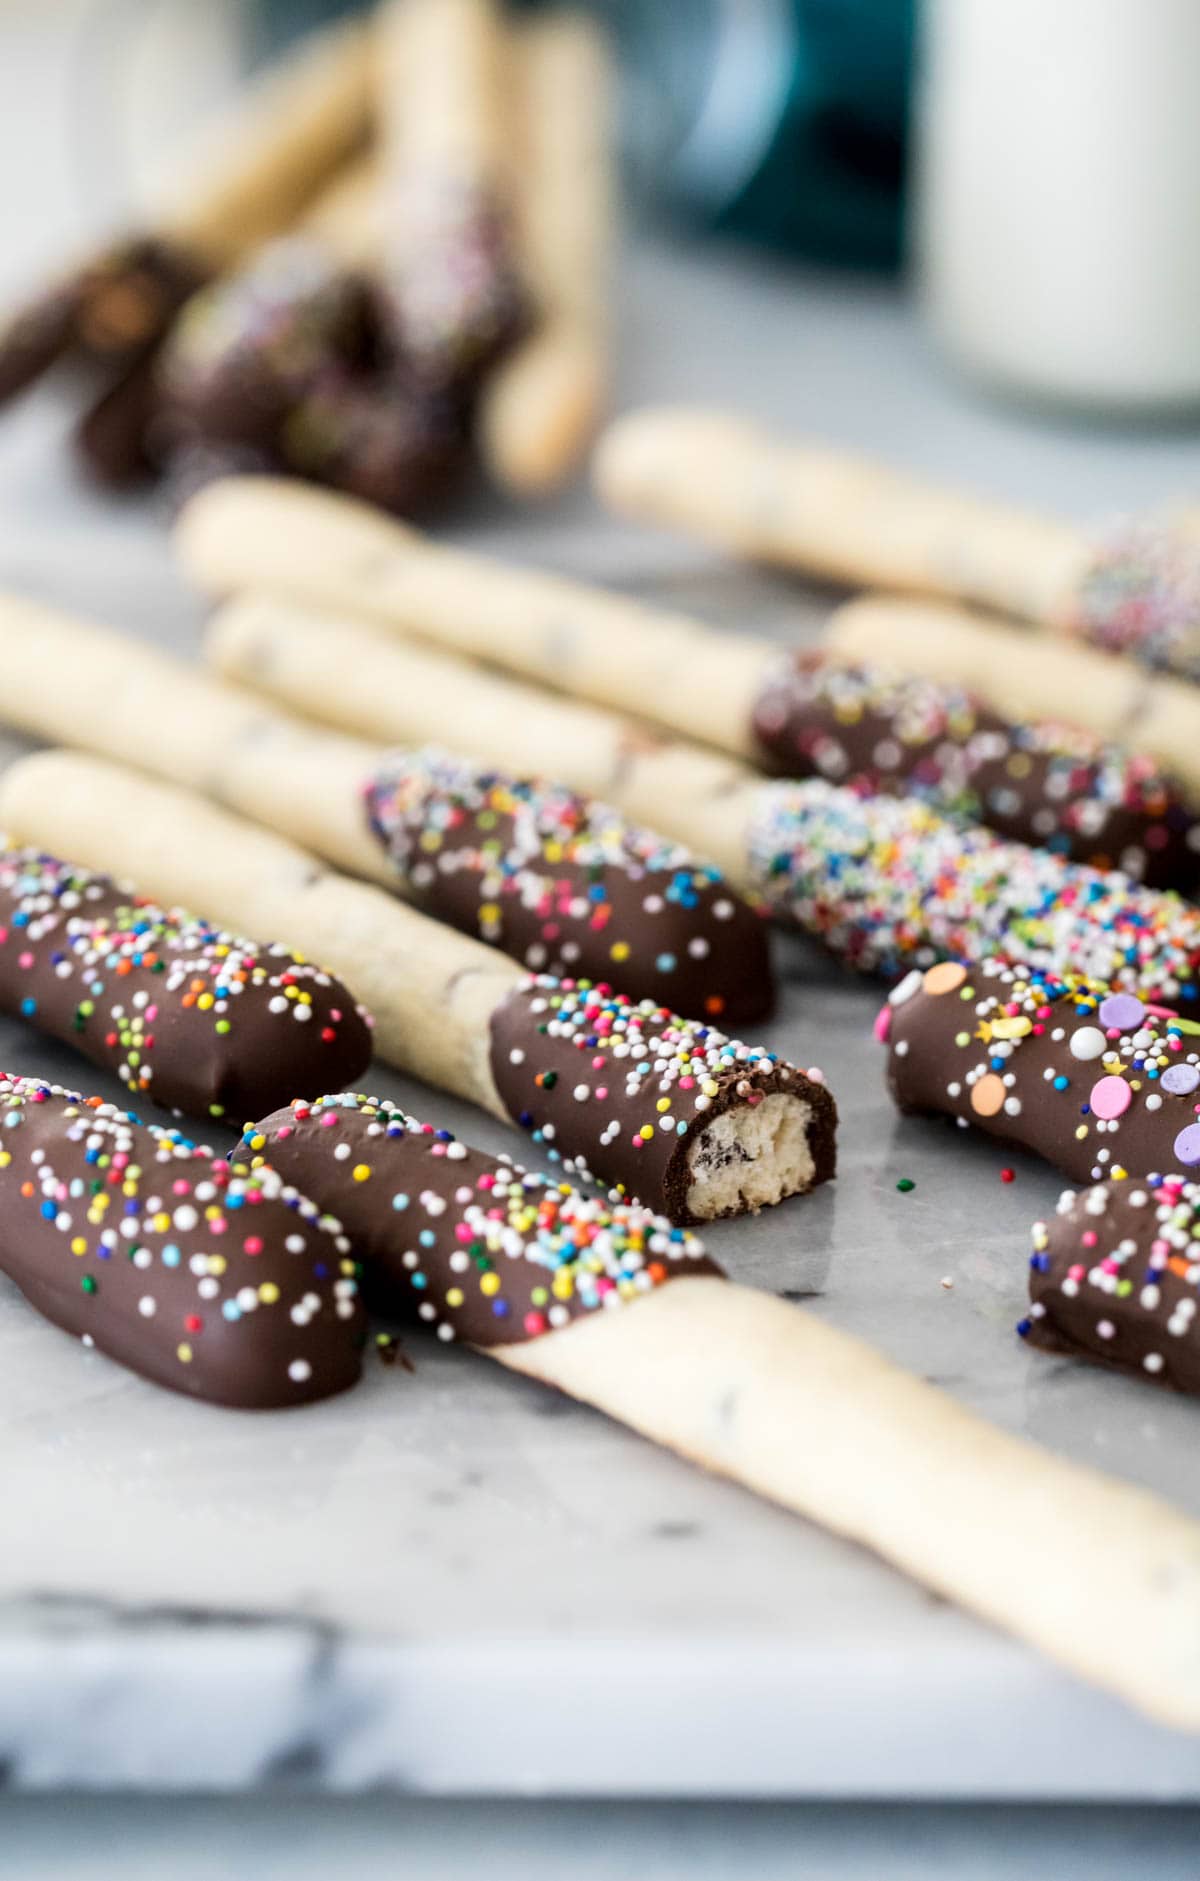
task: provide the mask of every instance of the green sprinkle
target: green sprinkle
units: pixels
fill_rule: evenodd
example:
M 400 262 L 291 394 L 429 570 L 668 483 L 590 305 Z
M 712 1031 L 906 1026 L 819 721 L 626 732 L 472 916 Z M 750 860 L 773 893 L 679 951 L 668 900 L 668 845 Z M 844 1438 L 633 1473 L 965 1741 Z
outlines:
M 81 1288 L 84 1293 L 90 1295 L 94 1295 L 98 1290 L 98 1283 L 91 1275 L 85 1275 L 81 1281 Z
M 914 1190 L 916 1185 L 913 1179 L 906 1177 L 902 1177 L 897 1181 L 896 1186 L 897 1190 L 902 1193 L 908 1193 Z

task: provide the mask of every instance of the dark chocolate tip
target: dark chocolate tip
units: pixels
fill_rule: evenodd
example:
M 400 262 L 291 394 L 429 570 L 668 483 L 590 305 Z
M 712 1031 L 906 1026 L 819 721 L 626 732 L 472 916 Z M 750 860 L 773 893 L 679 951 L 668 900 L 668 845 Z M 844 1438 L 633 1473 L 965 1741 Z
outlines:
M 922 974 L 914 969 L 893 992 L 890 1003 L 887 1076 L 892 1098 L 904 1112 L 944 1114 L 967 1122 L 1004 1142 L 1030 1149 L 1076 1182 L 1132 1178 L 1200 1165 L 1200 1050 L 1195 1025 L 1135 996 L 1082 976 L 1064 978 L 995 958 L 969 968 L 946 961 Z
M 360 1094 L 342 1094 L 309 1104 L 296 1103 L 247 1128 L 239 1152 L 253 1160 L 261 1156 L 337 1216 L 364 1259 L 368 1302 L 382 1313 L 424 1326 L 444 1341 L 461 1339 L 483 1347 L 521 1342 L 561 1328 L 595 1311 L 619 1309 L 674 1278 L 721 1273 L 695 1236 L 645 1207 L 585 1195 L 506 1160 L 490 1157 L 413 1118 L 388 1101 Z
M 1030 1344 L 1052 1354 L 1080 1356 L 1146 1382 L 1191 1394 L 1200 1394 L 1200 1263 L 1194 1258 L 1200 1226 L 1200 1186 L 1183 1178 L 1158 1176 L 1108 1184 L 1064 1196 L 1056 1217 L 1035 1227 L 1029 1286 L 1031 1306 L 1019 1329 Z
M 353 1251 L 340 1225 L 271 1170 L 229 1164 L 173 1131 L 144 1125 L 132 1114 L 41 1081 L 2 1075 L 0 1083 L 0 1268 L 47 1319 L 152 1382 L 211 1403 L 246 1409 L 280 1408 L 314 1401 L 349 1388 L 360 1376 L 365 1328 Z
M 753 730 L 762 763 L 778 776 L 819 777 L 862 793 L 919 796 L 943 812 L 984 824 L 1006 838 L 1049 849 L 1069 860 L 1104 869 L 1118 868 L 1148 886 L 1189 890 L 1200 880 L 1199 818 L 1184 787 L 1152 760 L 1105 743 L 1086 730 L 1050 721 L 1008 721 L 963 687 L 799 653 L 780 663 L 769 676 L 753 709 Z
M 773 1008 L 775 991 L 766 923 L 715 870 L 683 848 L 629 822 L 603 803 L 542 780 L 519 779 L 433 749 L 391 753 L 366 787 L 369 823 L 414 901 L 435 917 L 502 949 L 532 971 L 605 980 L 610 973 L 634 1000 L 646 998 L 711 1024 L 739 1024 L 761 1018 Z
M 724 1113 L 754 1107 L 777 1094 L 797 1097 L 808 1107 L 807 1146 L 815 1167 L 805 1189 L 834 1175 L 837 1107 L 826 1085 L 759 1048 L 748 1047 L 716 1030 L 645 1001 L 638 1004 L 604 986 L 533 975 L 509 994 L 492 1015 L 490 1063 L 497 1090 L 510 1117 L 529 1131 L 545 1156 L 561 1164 L 569 1177 L 606 1186 L 611 1194 L 634 1196 L 678 1223 L 697 1220 L 689 1197 L 699 1174 L 716 1175 L 719 1160 L 747 1162 L 749 1158 L 736 1139 L 707 1138 L 703 1172 L 693 1166 L 693 1146 Z M 720 1212 L 742 1213 L 736 1204 Z
M 69 1045 L 122 1079 L 131 1096 L 203 1118 L 221 1118 L 235 1125 L 294 1095 L 314 1095 L 360 1076 L 371 1056 L 369 1021 L 342 983 L 281 947 L 242 939 L 192 916 L 137 899 L 126 886 L 30 849 L 0 850 L 0 1008 Z

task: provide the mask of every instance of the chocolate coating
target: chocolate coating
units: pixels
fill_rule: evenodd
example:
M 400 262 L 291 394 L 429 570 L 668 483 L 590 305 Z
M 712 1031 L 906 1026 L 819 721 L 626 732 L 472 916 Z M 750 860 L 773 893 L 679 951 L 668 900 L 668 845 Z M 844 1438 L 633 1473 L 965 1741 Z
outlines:
M 1142 1379 L 1188 1393 L 1200 1394 L 1200 1260 L 1196 1259 L 1200 1225 L 1200 1184 L 1156 1175 L 1144 1182 L 1098 1186 L 1080 1193 L 1066 1192 L 1052 1221 L 1035 1223 L 1030 1271 L 1030 1310 L 1017 1329 L 1032 1345 L 1051 1353 L 1083 1356 Z
M 767 767 L 782 775 L 819 775 L 860 792 L 921 796 L 944 811 L 986 824 L 1003 835 L 1099 868 L 1116 868 L 1149 885 L 1187 890 L 1200 879 L 1200 821 L 1180 786 L 1152 760 L 1108 746 L 1084 731 L 1046 721 L 1015 725 L 963 689 L 858 666 L 842 667 L 813 654 L 798 654 L 779 667 L 755 703 L 753 729 Z
M 378 1098 L 345 1094 L 283 1109 L 247 1130 L 240 1149 L 305 1185 L 342 1220 L 366 1263 L 366 1284 L 373 1307 L 429 1326 L 443 1340 L 460 1338 L 482 1347 L 525 1341 L 600 1309 L 615 1308 L 682 1274 L 721 1274 L 695 1236 L 642 1208 L 583 1196 L 521 1166 L 485 1155 Z
M 368 357 L 369 291 L 363 278 L 341 267 L 321 243 L 298 236 L 269 243 L 250 264 L 195 296 L 179 320 L 158 362 L 159 389 L 170 411 L 187 416 L 198 435 L 254 449 L 272 449 L 293 405 L 334 361 L 364 365 Z
M 369 821 L 415 902 L 437 918 L 499 947 L 533 970 L 602 980 L 611 971 L 633 999 L 648 998 L 695 1017 L 739 1023 L 760 1018 L 772 1009 L 775 991 L 765 924 L 714 868 L 698 863 L 690 851 L 627 822 L 614 809 L 555 785 L 512 778 L 435 750 L 394 752 L 365 789 Z
M 634 1197 L 678 1223 L 696 1219 L 688 1205 L 693 1147 L 701 1133 L 726 1111 L 756 1106 L 772 1093 L 795 1095 L 809 1107 L 814 1186 L 835 1174 L 837 1106 L 826 1087 L 773 1055 L 645 1001 L 637 1004 L 601 985 L 530 975 L 492 1014 L 490 1061 L 495 1084 L 509 1115 L 569 1174 L 607 1186 L 610 1194 Z
M 268 1169 L 228 1163 L 170 1130 L 144 1126 L 132 1114 L 37 1080 L 0 1076 L 0 1268 L 46 1318 L 147 1379 L 196 1398 L 250 1410 L 307 1403 L 349 1388 L 360 1374 L 365 1324 L 350 1245 L 339 1224 Z
M 396 231 L 387 283 L 404 349 L 419 374 L 432 385 L 477 383 L 520 334 L 529 316 L 524 292 L 514 261 L 508 219 L 499 205 L 443 174 L 411 178 L 396 208 Z
M 308 1096 L 359 1077 L 372 1053 L 368 1020 L 342 984 L 286 950 L 237 938 L 195 917 L 141 900 L 109 878 L 53 859 L 32 848 L 0 851 L 0 1009 L 22 1018 L 120 1077 L 131 1093 L 190 1114 L 243 1120 L 295 1095 Z
M 134 237 L 63 280 L 31 297 L 11 315 L 0 337 L 0 403 L 15 396 L 62 359 L 101 371 L 122 373 L 150 353 L 160 341 L 186 299 L 202 284 L 206 271 L 193 258 L 153 238 Z
M 179 448 L 200 442 L 249 450 L 283 470 L 331 485 L 397 513 L 414 514 L 435 505 L 458 476 L 467 457 L 459 392 L 443 393 L 421 384 L 397 349 L 389 305 L 368 278 L 344 268 L 322 243 L 297 236 L 269 244 L 246 268 L 193 298 L 167 344 L 158 365 L 158 384 L 169 430 Z
M 970 969 L 946 961 L 922 974 L 914 970 L 892 993 L 880 1031 L 888 1046 L 888 1085 L 901 1111 L 940 1113 L 964 1120 L 1009 1143 L 1030 1149 L 1078 1182 L 1200 1167 L 1200 1026 L 1083 977 L 1065 980 L 993 959 Z

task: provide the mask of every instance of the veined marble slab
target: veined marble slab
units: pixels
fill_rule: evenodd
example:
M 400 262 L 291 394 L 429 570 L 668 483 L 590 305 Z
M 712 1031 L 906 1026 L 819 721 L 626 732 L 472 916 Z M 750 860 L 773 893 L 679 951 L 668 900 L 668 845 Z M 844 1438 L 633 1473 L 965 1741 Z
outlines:
M 0 1283 L 0 1768 L 14 1787 L 386 1787 L 435 1793 L 1200 1797 L 1200 1743 L 1162 1733 L 913 1587 L 864 1554 L 676 1461 L 598 1416 L 467 1354 L 409 1340 L 414 1372 L 372 1364 L 362 1390 L 306 1412 L 254 1417 L 206 1409 L 151 1389 L 44 1325 Z M 1002 1185 L 1003 1151 L 939 1125 L 894 1118 L 869 1029 L 879 998 L 798 943 L 779 942 L 787 999 L 771 1038 L 804 1064 L 822 1063 L 842 1102 L 842 1176 L 818 1197 L 712 1233 L 715 1250 L 745 1282 L 818 1297 L 807 1308 L 867 1338 L 1007 1427 L 1163 1492 L 1200 1514 L 1199 1406 L 1023 1349 L 1011 1331 L 1024 1300 L 1028 1224 L 1056 1199 L 1060 1181 L 1026 1158 Z M 1124 447 L 1030 432 L 1012 417 L 975 410 L 940 384 L 887 296 L 656 252 L 635 258 L 626 313 L 626 395 L 737 397 L 792 424 L 978 479 L 1013 497 L 1040 492 L 1082 511 L 1149 503 L 1183 489 L 1195 449 L 1176 438 Z M 202 611 L 177 585 L 152 506 L 108 502 L 73 487 L 56 447 L 62 410 L 45 402 L 0 425 L 0 580 L 187 650 Z M 818 597 L 602 518 L 577 493 L 537 520 L 481 506 L 458 532 L 476 544 L 662 593 L 715 617 L 801 638 L 823 611 Z M 0 1064 L 96 1087 L 87 1068 L 9 1023 L 0 1025 Z M 489 1147 L 509 1140 L 499 1125 L 380 1073 L 371 1083 Z M 720 338 L 753 327 L 757 343 L 743 354 Z M 656 343 L 669 304 L 672 346 Z

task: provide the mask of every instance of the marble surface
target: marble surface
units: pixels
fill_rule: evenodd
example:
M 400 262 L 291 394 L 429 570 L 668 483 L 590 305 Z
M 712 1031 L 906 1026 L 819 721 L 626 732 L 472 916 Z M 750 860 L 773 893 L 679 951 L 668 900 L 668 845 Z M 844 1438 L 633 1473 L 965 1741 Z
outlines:
M 361 1790 L 508 1795 L 1200 1799 L 1200 1744 L 1156 1730 L 829 1536 L 691 1470 L 593 1414 L 468 1355 L 409 1340 L 410 1370 L 373 1364 L 360 1392 L 302 1413 L 254 1418 L 204 1409 L 154 1391 L 45 1326 L 0 1282 L 0 1776 L 12 1789 Z M 771 1036 L 786 1053 L 825 1067 L 843 1105 L 842 1176 L 831 1190 L 710 1238 L 737 1278 L 809 1299 L 805 1308 L 864 1336 L 1001 1424 L 1200 1509 L 1196 1406 L 1023 1349 L 1011 1331 L 1022 1306 L 1029 1225 L 1061 1186 L 1028 1158 L 1001 1184 L 1002 1153 L 936 1124 L 897 1121 L 885 1099 L 870 1024 L 879 999 L 799 941 L 778 942 L 787 997 Z M 1194 439 L 1058 431 L 982 405 L 942 379 L 891 293 L 722 256 L 656 247 L 632 255 L 624 307 L 622 404 L 651 396 L 716 398 L 1024 500 L 1087 515 L 1149 506 L 1200 485 Z M 85 610 L 167 645 L 194 649 L 202 610 L 175 579 L 154 503 L 110 503 L 74 483 L 63 454 L 64 407 L 40 398 L 0 426 L 0 584 Z M 543 516 L 515 518 L 481 498 L 453 533 L 477 544 L 667 598 L 717 619 L 799 639 L 814 632 L 827 598 L 600 517 L 580 490 Z M 0 1063 L 98 1088 L 67 1054 L 2 1021 Z M 495 1148 L 502 1128 L 380 1070 L 371 1084 Z
M 1200 1744 L 1159 1732 L 827 1535 L 691 1470 L 589 1412 L 464 1353 L 408 1341 L 413 1371 L 372 1363 L 364 1389 L 327 1405 L 280 1417 L 237 1417 L 157 1393 L 42 1324 L 8 1286 L 0 1287 L 0 1766 L 13 1787 L 325 1788 L 547 1795 L 1200 1797 Z M 1200 1507 L 1195 1405 L 1024 1350 L 1011 1331 L 1021 1310 L 1029 1221 L 1052 1204 L 1060 1183 L 1027 1158 L 1004 1185 L 1001 1151 L 936 1124 L 896 1120 L 885 1098 L 870 1023 L 879 999 L 798 940 L 778 942 L 786 1003 L 771 1036 L 787 1054 L 824 1065 L 843 1105 L 842 1173 L 835 1187 L 749 1223 L 718 1226 L 711 1242 L 740 1280 L 814 1298 L 806 1308 L 866 1337 L 1002 1424 Z M 0 582 L 92 611 L 166 645 L 194 647 L 200 608 L 177 584 L 154 507 L 110 505 L 70 483 L 56 444 L 61 412 L 43 401 L 0 434 Z M 718 618 L 801 637 L 814 631 L 820 598 L 604 522 L 579 494 L 534 528 L 480 505 L 458 530 L 466 538 L 684 599 Z M 688 255 L 636 260 L 629 320 L 636 331 L 668 297 L 702 315 L 699 280 L 769 326 L 784 286 L 772 276 L 702 270 Z M 378 1070 L 373 1085 L 495 1147 L 503 1128 Z M 4 1022 L 0 1063 L 71 1081 L 71 1056 Z M 842 345 L 872 358 L 872 331 L 907 341 L 891 309 L 868 293 L 851 299 Z M 792 416 L 836 395 L 798 377 Z M 807 421 L 836 433 L 832 402 Z M 1168 446 L 1163 487 L 1179 475 Z

